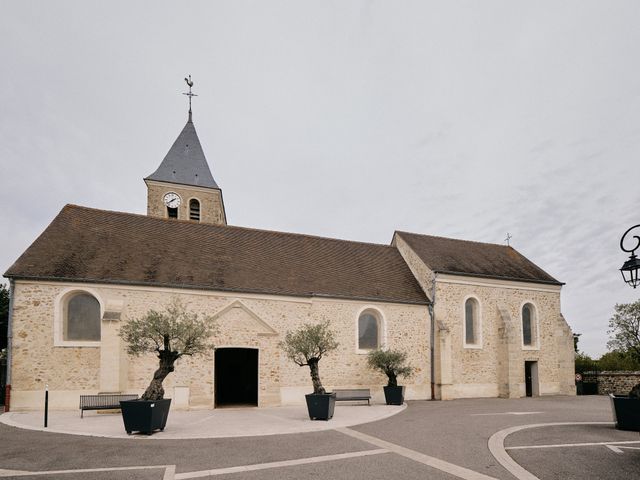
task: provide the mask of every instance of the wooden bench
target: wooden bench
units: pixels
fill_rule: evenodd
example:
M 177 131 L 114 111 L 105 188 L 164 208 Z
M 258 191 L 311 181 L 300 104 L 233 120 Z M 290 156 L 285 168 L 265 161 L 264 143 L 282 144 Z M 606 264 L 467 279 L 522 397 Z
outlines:
M 333 392 L 336 393 L 336 401 L 362 401 L 366 400 L 369 406 L 370 404 L 371 395 L 369 389 L 334 389 Z
M 81 395 L 80 400 L 79 407 L 81 411 L 81 418 L 83 418 L 83 412 L 86 410 L 120 409 L 120 400 L 134 400 L 138 399 L 138 395 L 134 394 L 121 394 L 111 393 L 109 394 L 87 395 Z

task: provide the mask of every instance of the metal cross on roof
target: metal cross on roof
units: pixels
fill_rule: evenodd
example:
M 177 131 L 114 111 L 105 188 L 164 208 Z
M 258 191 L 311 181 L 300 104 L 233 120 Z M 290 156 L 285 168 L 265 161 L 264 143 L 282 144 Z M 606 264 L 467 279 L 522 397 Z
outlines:
M 190 75 L 184 79 L 187 84 L 189 87 L 189 92 L 187 93 L 183 93 L 183 95 L 185 95 L 189 97 L 189 118 L 191 121 L 191 116 L 192 112 L 191 103 L 192 97 L 197 95 L 192 93 L 192 87 L 194 83 L 191 79 L 191 75 Z
M 506 241 L 507 246 L 511 245 L 510 244 L 510 240 L 512 237 L 512 235 L 511 234 L 507 232 L 507 235 L 504 241 Z

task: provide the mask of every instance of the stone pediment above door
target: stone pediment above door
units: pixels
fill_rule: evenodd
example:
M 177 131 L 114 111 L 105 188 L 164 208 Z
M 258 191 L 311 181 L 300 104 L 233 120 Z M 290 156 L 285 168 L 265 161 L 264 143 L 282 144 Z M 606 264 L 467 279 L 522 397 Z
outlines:
M 231 331 L 253 333 L 259 336 L 277 336 L 278 332 L 274 329 L 256 313 L 239 300 L 235 300 L 213 315 L 213 317 L 221 331 L 227 332 Z

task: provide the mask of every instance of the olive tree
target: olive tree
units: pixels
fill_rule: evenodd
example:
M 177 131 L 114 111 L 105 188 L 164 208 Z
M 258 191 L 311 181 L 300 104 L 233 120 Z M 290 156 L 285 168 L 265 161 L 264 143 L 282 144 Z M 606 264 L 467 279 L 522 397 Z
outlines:
M 314 392 L 314 394 L 322 394 L 326 393 L 320 379 L 318 364 L 320 360 L 325 354 L 338 348 L 339 344 L 335 339 L 335 333 L 331 330 L 329 320 L 318 324 L 305 324 L 296 330 L 287 332 L 283 341 L 279 344 L 286 356 L 299 366 L 309 366 Z
M 164 396 L 164 391 L 162 383 L 169 373 L 173 372 L 175 361 L 184 356 L 191 356 L 211 351 L 215 348 L 210 338 L 218 331 L 212 319 L 207 316 L 200 317 L 197 313 L 189 312 L 184 304 L 178 299 L 174 298 L 164 311 L 149 310 L 143 317 L 131 319 L 122 325 L 119 333 L 127 345 L 127 352 L 134 357 L 146 353 L 155 353 L 159 360 L 159 367 L 155 372 L 150 384 L 142 396 L 141 400 L 161 400 Z
M 387 376 L 388 380 L 388 386 L 393 387 L 397 387 L 397 376 L 409 377 L 413 374 L 414 368 L 407 364 L 407 356 L 406 352 L 395 350 L 388 350 L 378 349 L 370 352 L 367 359 L 369 367 L 375 370 L 379 370 Z

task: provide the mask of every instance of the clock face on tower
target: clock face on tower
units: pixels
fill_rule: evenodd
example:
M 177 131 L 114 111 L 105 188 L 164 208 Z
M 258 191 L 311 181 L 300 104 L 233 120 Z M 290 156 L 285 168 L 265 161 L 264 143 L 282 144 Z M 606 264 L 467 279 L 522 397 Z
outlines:
M 169 192 L 164 195 L 163 200 L 165 205 L 170 208 L 177 208 L 179 207 L 181 203 L 181 199 L 179 195 L 173 192 Z

